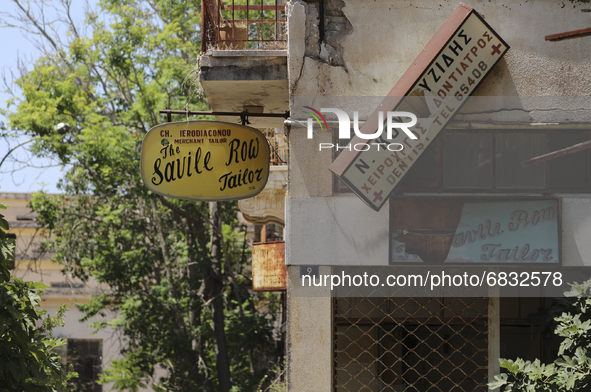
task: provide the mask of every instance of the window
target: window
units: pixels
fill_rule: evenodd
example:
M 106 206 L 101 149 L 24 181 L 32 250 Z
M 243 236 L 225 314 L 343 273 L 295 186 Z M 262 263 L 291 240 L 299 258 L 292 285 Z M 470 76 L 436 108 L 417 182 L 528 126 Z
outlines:
M 266 242 L 281 241 L 283 238 L 283 229 L 280 225 L 272 224 L 268 224 L 266 225 L 255 225 L 254 241 L 255 243 L 260 242 Z
M 551 302 L 552 298 L 528 298 L 524 297 L 514 298 L 509 297 L 500 299 L 501 336 L 500 347 L 500 358 L 514 359 L 519 358 L 532 361 L 538 359 L 545 363 L 551 362 L 557 355 L 559 343 L 559 339 L 551 333 L 550 329 L 543 331 L 544 319 L 542 309 L 546 308 Z
M 591 192 L 591 149 L 584 150 L 523 168 L 521 163 L 535 157 L 571 146 L 591 139 L 591 132 L 555 130 L 540 131 L 524 130 L 474 130 L 466 131 L 446 130 L 439 135 L 427 148 L 395 189 L 394 193 L 416 192 L 435 193 L 477 192 L 496 193 L 542 193 L 554 192 L 587 193 Z M 335 184 L 335 192 L 350 191 L 345 184 L 336 179 Z
M 102 385 L 97 384 L 98 377 L 102 372 L 102 339 L 67 339 L 67 363 L 73 365 L 74 371 L 78 373 L 79 377 L 69 381 L 76 386 L 76 391 L 91 392 L 102 392 Z
M 559 188 L 591 188 L 591 150 L 587 149 L 577 153 L 567 155 L 549 162 L 553 163 L 549 167 L 549 179 L 552 185 Z M 576 132 L 578 133 L 560 134 L 550 134 L 549 139 L 549 144 L 553 147 L 550 151 L 564 148 L 587 141 L 591 139 L 591 132 Z
M 492 136 L 489 134 L 446 134 L 443 153 L 443 183 L 446 188 L 476 188 L 483 189 L 490 188 L 492 181 Z
M 82 289 L 86 286 L 82 283 L 78 283 L 62 282 L 51 282 L 50 286 L 51 286 L 52 289 Z
M 9 263 L 9 268 L 10 270 L 14 270 L 15 268 L 15 254 L 16 248 L 15 246 L 15 251 L 7 258 Z M 6 233 L 6 238 L 12 241 L 16 244 L 16 238 L 17 240 L 16 234 L 12 233 Z
M 539 133 L 499 133 L 496 137 L 496 161 L 497 189 L 540 189 L 545 187 L 545 164 L 539 164 L 523 168 L 521 162 L 546 153 L 546 135 Z

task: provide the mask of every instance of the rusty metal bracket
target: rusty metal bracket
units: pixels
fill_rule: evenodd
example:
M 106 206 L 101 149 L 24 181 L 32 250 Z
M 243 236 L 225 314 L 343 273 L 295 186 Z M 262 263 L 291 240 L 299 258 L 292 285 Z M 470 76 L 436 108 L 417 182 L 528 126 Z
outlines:
M 247 110 L 246 112 L 242 112 L 240 115 L 241 122 L 243 126 L 248 125 L 246 124 L 251 124 L 249 120 L 248 119 L 249 115 Z
M 545 41 L 556 41 L 574 38 L 582 37 L 591 35 L 591 26 L 590 28 L 586 28 L 569 31 L 545 36 Z

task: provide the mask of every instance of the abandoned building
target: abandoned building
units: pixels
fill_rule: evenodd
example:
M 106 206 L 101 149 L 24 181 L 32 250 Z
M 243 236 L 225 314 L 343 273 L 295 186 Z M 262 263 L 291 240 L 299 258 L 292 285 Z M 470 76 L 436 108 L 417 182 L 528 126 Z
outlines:
M 302 275 L 325 276 L 347 267 L 418 266 L 426 274 L 430 268 L 459 264 L 489 264 L 498 267 L 536 264 L 552 273 L 559 268 L 590 266 L 591 258 L 591 150 L 585 148 L 554 159 L 533 159 L 590 140 L 591 74 L 588 2 L 580 1 L 466 1 L 467 5 L 448 1 L 410 0 L 334 0 L 274 2 L 242 5 L 204 0 L 203 55 L 200 64 L 200 79 L 213 111 L 282 113 L 289 111 L 289 118 L 250 117 L 251 127 L 284 129 L 289 141 L 287 191 L 266 192 L 267 206 L 285 227 L 285 263 L 287 267 L 287 382 L 289 391 L 484 391 L 499 369 L 498 358 L 553 359 L 557 348 L 527 316 L 550 303 L 550 295 L 503 296 L 493 290 L 473 295 L 336 296 L 329 286 L 302 288 Z M 399 143 L 402 147 L 370 154 L 354 126 L 348 131 L 362 141 L 358 148 L 346 148 L 336 107 L 354 123 L 354 111 L 362 133 L 373 133 L 381 123 L 384 134 L 394 120 L 386 113 L 395 109 L 415 114 L 426 135 Z

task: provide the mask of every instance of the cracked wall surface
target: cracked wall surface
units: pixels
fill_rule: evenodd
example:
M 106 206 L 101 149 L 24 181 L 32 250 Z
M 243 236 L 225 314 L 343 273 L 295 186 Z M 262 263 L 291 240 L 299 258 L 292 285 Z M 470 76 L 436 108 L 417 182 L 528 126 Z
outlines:
M 318 82 L 317 88 L 321 95 L 332 94 L 333 91 L 341 91 L 334 85 L 332 81 L 342 81 L 347 72 L 343 44 L 353 30 L 351 23 L 345 15 L 343 11 L 345 4 L 343 0 L 325 0 L 324 24 L 325 28 L 324 40 L 320 43 L 320 26 L 319 2 L 290 1 L 288 15 L 294 21 L 288 26 L 289 32 L 288 37 L 294 48 L 292 59 L 296 62 L 291 69 L 290 79 L 294 82 L 290 84 L 292 94 L 299 95 L 298 87 L 301 76 L 315 78 Z M 308 90 L 307 86 L 302 87 Z M 295 59 L 296 56 L 301 58 Z
M 292 113 L 301 112 L 302 103 L 320 110 L 321 98 L 332 97 L 338 108 L 338 97 L 385 96 L 408 68 L 458 4 L 457 0 L 326 0 L 326 41 L 319 43 L 319 1 L 290 0 L 288 7 L 288 70 Z M 591 8 L 591 0 L 508 0 L 461 0 L 476 9 L 507 43 L 511 48 L 476 90 L 474 99 L 464 106 L 458 119 L 495 121 L 501 123 L 505 121 L 540 122 L 589 121 L 591 108 L 591 64 L 589 52 L 591 36 L 555 42 L 545 41 L 543 36 L 588 27 Z M 304 126 L 296 127 L 293 120 L 290 136 L 290 185 L 286 208 L 288 227 L 285 262 L 296 264 L 364 263 L 374 265 L 387 263 L 388 244 L 384 236 L 388 235 L 388 204 L 376 214 L 353 194 L 332 194 L 332 175 L 327 168 L 333 159 L 331 150 L 318 151 L 318 143 L 332 140 L 330 132 L 324 129 L 308 139 Z M 298 298 L 290 286 L 288 325 L 288 387 L 290 392 L 331 391 L 332 357 L 332 325 L 330 301 L 325 298 Z M 562 260 L 564 265 L 589 265 L 591 226 L 591 199 L 584 196 L 562 195 Z M 296 266 L 288 269 L 288 281 L 297 281 L 299 270 Z M 379 243 L 367 250 L 369 238 L 379 238 Z M 354 215 L 367 212 L 368 219 Z M 342 244 L 348 236 L 353 239 Z
M 305 7 L 306 13 L 305 27 L 306 31 L 305 38 L 305 56 L 328 64 L 332 66 L 341 66 L 346 67 L 345 61 L 343 57 L 343 47 L 341 45 L 352 31 L 352 25 L 344 13 L 345 2 L 341 0 L 325 0 L 324 5 L 324 41 L 320 43 L 320 9 L 318 1 L 314 2 L 299 1 L 297 3 Z

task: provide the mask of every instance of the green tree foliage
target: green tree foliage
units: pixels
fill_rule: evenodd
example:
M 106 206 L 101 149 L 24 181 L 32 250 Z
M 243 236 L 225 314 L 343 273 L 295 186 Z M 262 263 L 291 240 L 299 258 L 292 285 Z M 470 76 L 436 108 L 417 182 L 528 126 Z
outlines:
M 490 384 L 490 388 L 500 388 L 501 391 L 530 392 L 550 391 L 555 392 L 579 391 L 591 385 L 591 280 L 580 284 L 572 284 L 572 290 L 566 293 L 564 298 L 556 299 L 550 310 L 550 315 L 556 323 L 554 333 L 562 339 L 557 358 L 552 364 L 544 364 L 537 360 L 532 362 L 521 359 L 512 360 L 508 359 L 500 359 L 501 368 L 507 369 L 505 373 L 495 376 L 496 381 Z
M 33 149 L 37 154 L 56 157 L 67 166 L 65 178 L 60 185 L 64 193 L 57 196 L 37 194 L 32 201 L 32 208 L 39 214 L 38 221 L 52 238 L 45 245 L 54 251 L 54 259 L 64 265 L 67 273 L 85 280 L 93 279 L 104 285 L 105 291 L 81 307 L 87 319 L 116 314 L 115 320 L 94 322 L 96 329 L 111 327 L 123 339 L 122 357 L 105 370 L 101 381 L 112 382 L 118 390 L 136 390 L 144 386 L 163 391 L 248 391 L 257 386 L 264 373 L 259 361 L 272 341 L 271 317 L 259 309 L 266 304 L 249 291 L 251 283 L 245 268 L 248 256 L 244 232 L 238 229 L 236 203 L 194 202 L 168 199 L 149 192 L 140 179 L 139 155 L 142 138 L 150 128 L 163 121 L 157 111 L 166 107 L 204 109 L 206 105 L 199 100 L 193 84 L 186 82 L 194 72 L 200 46 L 200 2 L 160 0 L 101 0 L 97 12 L 88 12 L 84 27 L 75 26 L 70 13 L 70 0 L 63 0 L 52 26 L 50 16 L 42 17 L 40 8 L 28 8 L 16 2 L 20 10 L 10 23 L 39 35 L 46 53 L 16 81 L 23 98 L 15 101 L 16 109 L 10 113 L 8 124 L 12 130 L 34 138 Z
M 40 299 L 39 289 L 48 288 L 40 283 L 26 282 L 10 276 L 9 267 L 9 260 L 13 254 L 15 245 L 13 240 L 8 239 L 5 232 L 9 226 L 1 213 L 0 216 L 0 386 L 3 391 L 17 392 L 26 391 L 36 391 L 43 392 L 56 391 L 66 386 L 68 378 L 76 374 L 63 374 L 60 358 L 52 349 L 65 344 L 65 340 L 52 337 L 52 330 L 55 326 L 63 325 L 62 317 L 65 307 L 60 308 L 56 317 L 49 317 L 43 318 L 43 312 L 38 310 Z M 0 204 L 0 209 L 6 209 L 4 205 Z M 39 328 L 38 323 L 42 324 Z

